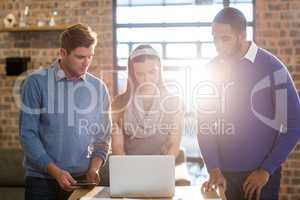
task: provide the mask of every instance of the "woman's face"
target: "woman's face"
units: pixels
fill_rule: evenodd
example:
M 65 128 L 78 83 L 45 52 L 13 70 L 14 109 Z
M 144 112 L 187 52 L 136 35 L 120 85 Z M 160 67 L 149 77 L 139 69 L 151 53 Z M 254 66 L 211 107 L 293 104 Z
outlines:
M 133 64 L 134 74 L 135 78 L 139 88 L 140 89 L 144 91 L 153 91 L 154 89 L 158 89 L 158 87 L 157 87 L 160 80 L 160 63 L 158 60 L 150 59 L 146 59 L 145 62 L 137 62 Z

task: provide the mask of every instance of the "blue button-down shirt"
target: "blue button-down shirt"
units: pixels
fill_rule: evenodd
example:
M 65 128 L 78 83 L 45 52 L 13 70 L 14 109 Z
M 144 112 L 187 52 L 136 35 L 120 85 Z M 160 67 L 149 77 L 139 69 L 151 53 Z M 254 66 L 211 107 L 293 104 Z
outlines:
M 98 156 L 105 162 L 109 145 L 111 132 L 110 101 L 107 88 L 101 80 L 88 73 L 82 76 L 77 80 L 67 80 L 65 76 L 64 71 L 60 68 L 59 61 L 55 61 L 49 68 L 40 70 L 28 76 L 24 83 L 22 90 L 22 108 L 20 114 L 20 129 L 21 143 L 24 149 L 25 153 L 24 165 L 28 176 L 47 178 L 51 178 L 47 171 L 48 164 L 52 162 L 62 169 L 69 171 L 73 176 L 80 176 L 87 172 L 92 157 Z

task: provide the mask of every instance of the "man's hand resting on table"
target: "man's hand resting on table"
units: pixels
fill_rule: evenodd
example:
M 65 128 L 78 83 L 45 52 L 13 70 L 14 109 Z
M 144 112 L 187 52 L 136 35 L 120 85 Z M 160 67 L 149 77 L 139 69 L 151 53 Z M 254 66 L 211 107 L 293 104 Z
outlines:
M 222 173 L 221 173 L 220 169 L 217 168 L 210 170 L 209 175 L 210 175 L 209 180 L 204 183 L 203 184 L 201 189 L 203 193 L 204 192 L 217 191 L 217 189 L 222 187 L 222 188 L 225 193 L 226 189 L 226 180 Z
M 89 169 L 86 175 L 87 181 L 90 182 L 96 183 L 98 186 L 100 182 L 100 178 L 99 175 L 98 170 L 94 169 Z

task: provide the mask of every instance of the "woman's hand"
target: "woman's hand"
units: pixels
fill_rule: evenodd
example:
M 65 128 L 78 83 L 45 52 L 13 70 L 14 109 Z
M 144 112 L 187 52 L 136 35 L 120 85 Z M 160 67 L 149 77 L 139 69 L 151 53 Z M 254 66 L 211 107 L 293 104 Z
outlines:
M 98 171 L 93 169 L 89 169 L 86 175 L 87 181 L 90 182 L 95 182 L 98 186 L 100 182 L 100 177 Z

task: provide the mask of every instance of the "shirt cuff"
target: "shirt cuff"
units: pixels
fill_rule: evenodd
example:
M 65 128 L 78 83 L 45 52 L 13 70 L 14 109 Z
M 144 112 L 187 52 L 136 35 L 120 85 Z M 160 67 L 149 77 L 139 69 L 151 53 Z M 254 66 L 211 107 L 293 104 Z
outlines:
M 102 166 L 104 165 L 107 159 L 108 152 L 109 148 L 109 145 L 107 143 L 103 142 L 99 144 L 98 143 L 97 149 L 96 147 L 91 157 L 93 158 L 95 157 L 99 157 L 101 158 L 103 162 L 102 161 Z
M 44 172 L 48 172 L 48 164 L 53 161 L 52 160 L 46 153 L 42 155 L 41 155 L 38 160 L 38 162 L 43 170 Z
M 265 170 L 271 175 L 275 172 L 278 167 L 274 166 L 271 165 L 265 162 L 265 164 L 264 162 L 260 168 Z
M 206 167 L 208 171 L 208 172 L 213 169 L 218 168 L 220 169 L 220 166 L 218 162 L 217 161 L 215 162 L 211 162 L 207 163 L 205 162 Z

